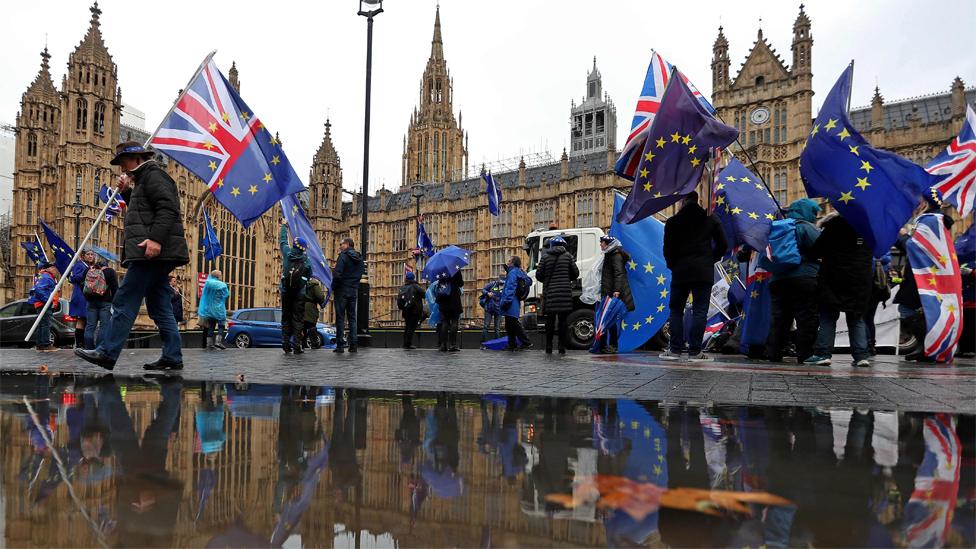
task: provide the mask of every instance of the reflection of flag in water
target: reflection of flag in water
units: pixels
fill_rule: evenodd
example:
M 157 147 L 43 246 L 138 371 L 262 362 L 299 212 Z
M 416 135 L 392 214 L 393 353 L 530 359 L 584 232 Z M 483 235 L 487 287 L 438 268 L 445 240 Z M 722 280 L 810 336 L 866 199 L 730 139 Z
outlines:
M 199 481 L 199 493 L 197 510 L 194 519 L 194 523 L 198 522 L 203 512 L 216 484 L 215 470 L 207 468 L 201 471 Z
M 631 256 L 631 260 L 626 266 L 627 276 L 635 306 L 633 311 L 625 312 L 619 325 L 620 333 L 618 344 L 618 352 L 629 352 L 643 345 L 659 331 L 667 321 L 667 305 L 671 276 L 663 256 L 663 244 L 664 224 L 652 217 L 628 225 L 617 221 L 618 213 L 622 210 L 625 200 L 617 193 L 614 200 L 614 214 L 609 233 L 620 241 L 622 246 Z
M 915 232 L 907 242 L 907 249 L 923 309 L 927 329 L 924 345 L 925 355 L 940 362 L 948 362 L 953 359 L 962 331 L 962 291 L 960 269 L 949 230 L 943 225 L 943 214 L 924 214 L 919 217 Z
M 301 492 L 298 497 L 288 502 L 282 510 L 278 521 L 271 536 L 271 546 L 280 546 L 284 543 L 309 507 L 311 503 L 322 474 L 328 463 L 329 453 L 329 441 L 323 441 L 323 449 L 308 460 L 304 474 L 301 481 Z
M 976 193 L 976 127 L 976 114 L 970 104 L 967 108 L 966 117 L 959 135 L 949 144 L 947 148 L 932 160 L 925 169 L 930 173 L 940 176 L 940 181 L 933 187 L 939 190 L 945 201 L 955 206 L 963 216 L 968 216 L 973 210 Z
M 936 414 L 926 417 L 923 423 L 924 457 L 916 473 L 913 492 L 904 510 L 905 534 L 910 547 L 942 547 L 946 542 L 956 505 L 959 488 L 961 449 L 960 440 L 955 431 L 955 418 L 947 414 Z
M 767 271 L 757 266 L 758 260 L 761 256 L 758 252 L 754 252 L 752 260 L 749 265 L 749 271 L 746 282 L 747 291 L 743 308 L 742 325 L 740 336 L 740 352 L 747 353 L 751 345 L 764 345 L 768 336 L 771 317 L 771 298 L 769 289 L 770 275 Z
M 75 253 L 73 249 L 46 223 L 39 218 L 39 222 L 50 247 L 54 252 L 54 262 L 57 268 L 61 273 L 65 273 L 68 266 Z

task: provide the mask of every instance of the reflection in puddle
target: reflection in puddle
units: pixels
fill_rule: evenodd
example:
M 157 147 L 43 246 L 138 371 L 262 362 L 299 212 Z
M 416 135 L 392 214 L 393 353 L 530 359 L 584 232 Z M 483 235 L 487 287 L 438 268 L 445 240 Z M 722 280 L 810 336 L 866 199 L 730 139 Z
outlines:
M 973 416 L 785 407 L 705 407 L 642 401 L 565 399 L 484 395 L 374 393 L 334 388 L 181 382 L 178 378 L 125 379 L 3 374 L 0 413 L 0 454 L 2 465 L 3 538 L 6 546 L 453 546 L 474 547 L 578 545 L 595 546 L 880 546 L 939 545 L 972 546 L 976 543 Z

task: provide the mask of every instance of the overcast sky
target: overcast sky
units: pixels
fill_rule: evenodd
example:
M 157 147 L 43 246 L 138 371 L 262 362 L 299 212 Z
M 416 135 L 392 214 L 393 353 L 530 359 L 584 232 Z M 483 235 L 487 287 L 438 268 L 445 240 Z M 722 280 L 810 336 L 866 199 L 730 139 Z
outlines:
M 706 96 L 711 90 L 711 50 L 720 20 L 730 43 L 733 75 L 751 48 L 761 21 L 762 31 L 787 65 L 791 64 L 790 45 L 799 3 L 786 1 L 608 2 L 602 1 L 444 0 L 441 4 L 444 51 L 454 82 L 454 108 L 463 113 L 463 126 L 470 134 L 471 171 L 480 163 L 547 149 L 556 159 L 567 144 L 570 101 L 583 96 L 585 80 L 595 54 L 605 88 L 618 108 L 618 145 L 624 141 L 652 47 L 681 68 Z M 226 73 L 234 60 L 240 70 L 241 96 L 272 131 L 279 131 L 290 159 L 305 180 L 327 116 L 331 117 L 334 141 L 341 157 L 346 189 L 361 187 L 362 169 L 366 20 L 356 15 L 358 4 L 351 0 L 289 2 L 230 1 L 141 3 L 101 0 L 102 33 L 118 68 L 124 101 L 146 113 L 148 129 L 153 130 L 208 50 L 217 49 L 216 63 Z M 848 61 L 856 60 L 852 106 L 869 104 L 876 82 L 887 101 L 947 91 L 954 76 L 961 76 L 969 87 L 976 84 L 976 61 L 971 38 L 976 25 L 976 3 L 971 0 L 899 0 L 837 1 L 815 0 L 806 3 L 813 33 L 814 112 Z M 435 0 L 387 0 L 374 25 L 371 163 L 371 192 L 383 185 L 392 190 L 400 185 L 402 140 L 413 108 L 418 103 L 420 78 L 429 55 L 435 8 Z M 37 73 L 46 32 L 55 84 L 59 89 L 68 56 L 87 31 L 90 14 L 85 0 L 5 2 L 0 87 L 0 123 L 13 123 L 22 94 Z

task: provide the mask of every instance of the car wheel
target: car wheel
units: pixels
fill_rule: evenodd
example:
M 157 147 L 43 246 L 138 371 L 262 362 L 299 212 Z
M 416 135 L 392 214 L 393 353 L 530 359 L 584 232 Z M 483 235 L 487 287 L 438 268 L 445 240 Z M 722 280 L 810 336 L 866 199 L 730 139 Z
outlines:
M 903 356 L 915 352 L 921 345 L 917 338 L 911 331 L 911 319 L 903 319 L 901 322 L 900 333 L 898 347 L 898 355 Z
M 306 337 L 306 345 L 312 349 L 320 349 L 322 346 L 322 339 L 319 333 L 314 332 Z
M 593 310 L 579 309 L 570 313 L 567 318 L 567 326 L 568 324 L 567 336 L 569 347 L 579 350 L 588 349 L 592 344 L 595 333 L 594 314 Z
M 663 350 L 669 347 L 670 339 L 670 335 L 669 322 L 666 322 L 654 337 L 653 336 L 645 346 L 653 350 Z
M 234 343 L 235 347 L 242 349 L 246 348 L 250 348 L 252 345 L 252 340 L 250 335 L 244 332 L 241 332 L 234 337 Z

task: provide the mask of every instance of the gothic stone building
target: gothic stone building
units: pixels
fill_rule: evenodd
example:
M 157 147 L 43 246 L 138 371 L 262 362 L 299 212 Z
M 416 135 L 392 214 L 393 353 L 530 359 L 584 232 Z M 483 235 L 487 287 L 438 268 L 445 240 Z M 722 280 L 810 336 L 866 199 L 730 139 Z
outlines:
M 27 296 L 35 269 L 19 244 L 33 239 L 42 218 L 70 244 L 74 245 L 76 234 L 84 235 L 101 209 L 97 193 L 103 184 L 112 185 L 120 173 L 108 164 L 119 140 L 146 140 L 149 136 L 142 130 L 121 122 L 122 100 L 117 68 L 103 40 L 99 18 L 101 13 L 96 2 L 91 9 L 92 16 L 86 36 L 70 55 L 60 91 L 55 88 L 50 70 L 50 54 L 44 49 L 38 74 L 22 97 L 21 107 L 16 119 L 16 135 L 13 220 L 11 231 L 13 297 Z M 278 223 L 273 211 L 246 231 L 224 208 L 208 207 L 225 253 L 214 262 L 205 262 L 200 244 L 199 201 L 206 196 L 204 183 L 176 163 L 158 157 L 178 186 L 192 263 L 176 271 L 181 280 L 187 313 L 196 311 L 197 274 L 220 268 L 231 290 L 229 308 L 278 305 L 277 288 L 281 268 L 277 250 Z M 93 236 L 92 243 L 119 254 L 122 234 L 121 216 L 108 223 L 103 222 Z M 233 66 L 229 73 L 230 82 L 239 88 L 237 69 Z M 151 327 L 152 321 L 142 314 L 136 326 Z M 63 297 L 70 295 L 70 284 Z

